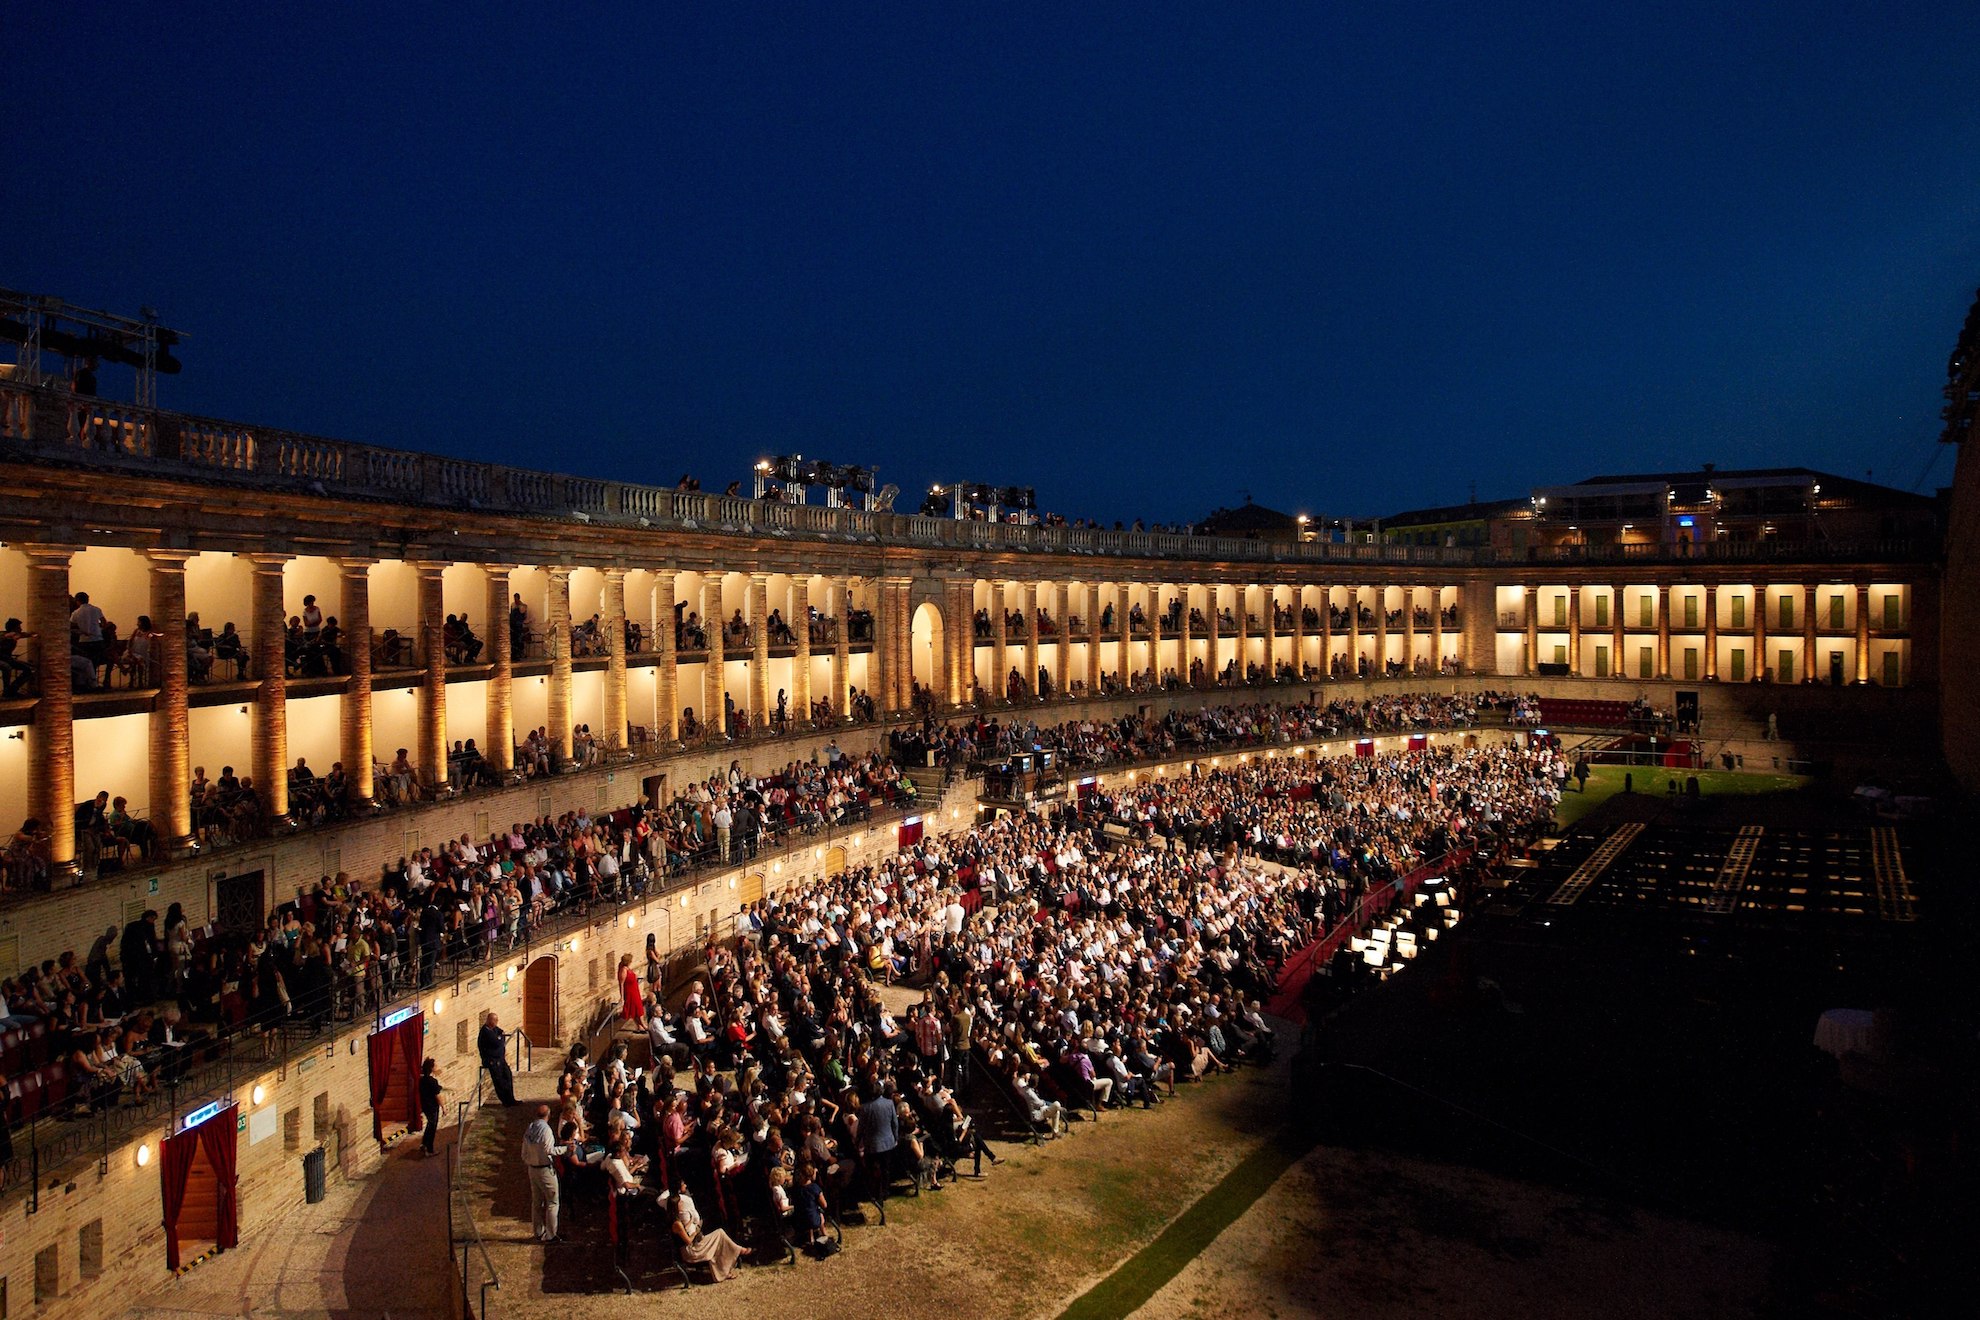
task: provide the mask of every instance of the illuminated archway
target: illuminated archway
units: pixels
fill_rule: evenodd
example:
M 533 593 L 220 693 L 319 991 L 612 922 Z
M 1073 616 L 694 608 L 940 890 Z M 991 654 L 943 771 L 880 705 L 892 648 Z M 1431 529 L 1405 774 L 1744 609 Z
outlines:
M 952 698 L 945 673 L 946 654 L 943 617 L 940 608 L 932 602 L 924 602 L 913 613 L 911 627 L 910 652 L 912 675 L 922 688 L 931 690 L 938 701 L 947 702 Z

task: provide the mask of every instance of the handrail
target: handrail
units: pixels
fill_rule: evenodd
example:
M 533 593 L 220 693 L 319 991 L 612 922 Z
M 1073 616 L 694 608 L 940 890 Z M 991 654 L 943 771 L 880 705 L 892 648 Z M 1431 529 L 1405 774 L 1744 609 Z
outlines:
M 333 1035 L 364 1018 L 358 1003 L 342 996 L 362 994 L 362 985 L 340 984 L 335 991 L 322 1029 L 307 1025 L 299 1013 L 270 1025 L 253 1022 L 218 1029 L 195 1046 L 204 1057 L 188 1077 L 172 1077 L 141 1105 L 114 1107 L 83 1122 L 72 1122 L 51 1110 L 24 1124 L 31 1178 L 25 1188 L 35 1196 L 48 1175 L 88 1157 L 106 1159 L 114 1143 L 164 1114 L 177 1112 L 194 1097 L 232 1093 L 235 1081 L 320 1048 L 326 1031 Z M 681 887 L 704 882 L 710 873 L 700 865 L 654 876 L 639 899 L 610 894 L 595 904 L 576 899 L 524 933 L 519 945 L 507 950 L 474 944 L 459 957 L 444 951 L 435 973 L 451 971 L 456 995 L 463 978 L 512 960 L 526 964 L 571 932 L 591 925 L 602 912 L 616 916 L 669 898 Z M 789 830 L 738 863 L 714 868 L 712 875 L 766 866 L 799 850 L 881 827 L 912 812 L 891 806 L 874 806 L 864 818 L 812 831 Z M 418 989 L 417 954 L 385 988 L 379 1007 Z M 0 1167 L 0 1205 L 23 1187 L 9 1172 L 23 1158 L 18 1148 L 14 1160 Z M 40 1140 L 51 1130 L 61 1135 L 53 1144 Z

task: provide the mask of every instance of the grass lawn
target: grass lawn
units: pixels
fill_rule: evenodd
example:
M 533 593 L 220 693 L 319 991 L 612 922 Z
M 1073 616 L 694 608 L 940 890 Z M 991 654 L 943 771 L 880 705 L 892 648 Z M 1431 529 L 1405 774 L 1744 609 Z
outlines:
M 1675 780 L 1683 793 L 1685 780 L 1696 774 L 1704 796 L 1772 794 L 1797 791 L 1810 783 L 1806 776 L 1781 774 L 1714 771 L 1674 771 L 1647 767 L 1595 766 L 1585 793 L 1577 790 L 1572 779 L 1557 808 L 1556 821 L 1564 831 L 1622 790 L 1625 773 L 1632 776 L 1635 793 L 1660 797 L 1667 795 L 1669 783 Z

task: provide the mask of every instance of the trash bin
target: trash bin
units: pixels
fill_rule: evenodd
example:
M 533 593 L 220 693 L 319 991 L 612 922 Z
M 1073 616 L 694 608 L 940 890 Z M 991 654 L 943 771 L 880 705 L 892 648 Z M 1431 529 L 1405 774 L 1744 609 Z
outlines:
M 324 1200 L 326 1193 L 326 1161 L 324 1148 L 320 1145 L 305 1155 L 303 1162 L 305 1179 L 306 1203 L 317 1204 Z

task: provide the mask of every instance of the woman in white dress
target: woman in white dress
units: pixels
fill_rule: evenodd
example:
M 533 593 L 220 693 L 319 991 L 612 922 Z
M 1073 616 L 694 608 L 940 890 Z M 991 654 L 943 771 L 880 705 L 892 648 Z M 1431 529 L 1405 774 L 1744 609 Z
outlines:
M 720 1227 L 704 1231 L 701 1218 L 684 1182 L 676 1182 L 673 1199 L 676 1216 L 670 1230 L 676 1239 L 681 1258 L 684 1262 L 709 1265 L 714 1281 L 723 1281 L 733 1276 L 740 1260 L 750 1254 L 749 1250 L 736 1243 Z

